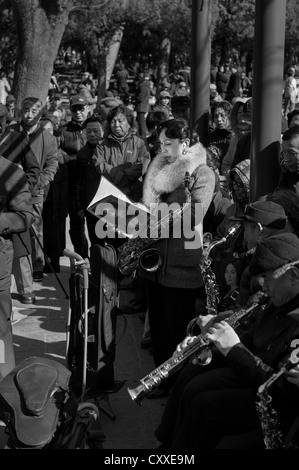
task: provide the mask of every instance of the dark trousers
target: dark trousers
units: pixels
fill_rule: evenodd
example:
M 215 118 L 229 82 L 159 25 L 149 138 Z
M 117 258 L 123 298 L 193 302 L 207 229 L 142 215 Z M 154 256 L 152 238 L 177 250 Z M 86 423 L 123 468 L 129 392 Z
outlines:
M 70 238 L 74 248 L 74 251 L 80 255 L 84 258 L 88 258 L 88 242 L 85 233 L 85 217 L 79 217 L 77 212 L 74 207 L 74 200 L 73 195 L 74 193 L 70 187 L 69 200 L 69 212 L 70 228 L 69 232 Z
M 43 213 L 43 231 L 44 249 L 47 257 L 49 257 L 54 268 L 58 273 L 59 269 L 59 265 L 60 257 L 63 256 L 63 251 L 66 246 L 66 218 L 54 218 L 52 209 L 50 204 L 45 203 Z
M 260 423 L 255 407 L 253 391 L 245 387 L 240 378 L 229 368 L 225 367 L 212 369 L 199 366 L 187 365 L 181 373 L 172 390 L 162 417 L 161 423 L 156 432 L 157 439 L 164 444 L 166 448 L 190 450 L 205 450 L 214 449 L 222 440 L 226 436 L 233 436 L 252 431 L 260 428 Z
M 13 245 L 11 240 L 5 240 L 0 236 L 0 380 L 8 374 L 15 366 L 15 358 L 13 345 L 12 328 L 11 322 L 12 306 L 10 289 L 11 287 L 11 279 L 13 256 Z
M 195 300 L 199 289 L 185 289 L 166 287 L 154 282 L 148 281 L 147 285 L 148 295 L 149 322 L 152 342 L 154 360 L 155 366 L 158 366 L 170 358 L 179 343 L 185 338 L 187 325 L 195 316 Z

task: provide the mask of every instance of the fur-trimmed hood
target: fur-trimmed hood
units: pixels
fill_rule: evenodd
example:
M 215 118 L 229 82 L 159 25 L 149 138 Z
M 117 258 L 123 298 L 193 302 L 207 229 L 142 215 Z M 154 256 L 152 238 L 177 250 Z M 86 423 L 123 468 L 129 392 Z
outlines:
M 193 173 L 199 165 L 206 164 L 206 151 L 202 144 L 198 143 L 188 149 L 185 155 L 176 158 L 166 154 L 158 154 L 151 163 L 147 171 L 143 186 L 143 203 L 150 208 L 150 204 L 159 202 L 162 194 L 167 194 L 171 193 L 176 189 L 183 185 L 185 174 L 187 171 L 192 176 Z

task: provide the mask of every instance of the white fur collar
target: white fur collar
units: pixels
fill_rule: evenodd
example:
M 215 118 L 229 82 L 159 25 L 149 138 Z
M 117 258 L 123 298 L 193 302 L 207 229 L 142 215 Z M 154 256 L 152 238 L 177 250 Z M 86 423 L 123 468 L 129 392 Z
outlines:
M 206 151 L 202 144 L 198 143 L 187 150 L 186 154 L 177 158 L 173 158 L 166 154 L 158 154 L 151 163 L 146 173 L 143 188 L 143 203 L 150 208 L 150 204 L 159 202 L 160 196 L 165 193 L 171 193 L 183 184 L 186 171 L 191 175 L 199 165 L 206 163 Z

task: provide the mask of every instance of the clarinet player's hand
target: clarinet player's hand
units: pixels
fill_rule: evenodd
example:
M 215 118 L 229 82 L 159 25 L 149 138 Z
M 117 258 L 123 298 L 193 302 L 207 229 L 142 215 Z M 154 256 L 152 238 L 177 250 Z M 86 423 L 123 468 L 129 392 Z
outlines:
M 225 321 L 220 321 L 222 322 L 217 323 L 207 331 L 206 335 L 207 339 L 213 342 L 219 351 L 225 356 L 227 355 L 231 348 L 241 342 L 237 334 L 233 328 Z
M 198 336 L 187 336 L 182 342 L 178 344 L 176 348 L 176 352 L 180 352 L 188 345 L 194 341 L 197 337 Z

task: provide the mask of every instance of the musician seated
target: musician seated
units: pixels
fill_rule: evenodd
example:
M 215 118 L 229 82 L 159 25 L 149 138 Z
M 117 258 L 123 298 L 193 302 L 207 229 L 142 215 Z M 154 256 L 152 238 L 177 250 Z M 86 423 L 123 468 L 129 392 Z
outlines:
M 264 292 L 269 298 L 264 309 L 260 307 L 258 316 L 251 329 L 244 334 L 241 328 L 236 331 L 236 321 L 221 321 L 211 326 L 205 336 L 211 345 L 212 359 L 211 363 L 205 367 L 199 364 L 188 363 L 181 372 L 170 394 L 159 426 L 155 434 L 163 449 L 208 450 L 217 448 L 225 436 L 233 436 L 257 430 L 261 431 L 261 423 L 256 407 L 257 389 L 268 380 L 280 368 L 282 363 L 288 360 L 292 352 L 298 356 L 299 348 L 299 268 L 292 265 L 286 270 L 288 263 L 299 261 L 299 240 L 294 234 L 281 233 L 259 242 L 250 264 L 250 273 L 257 276 Z M 299 371 L 298 365 L 294 371 L 282 374 L 273 384 L 269 390 L 273 403 L 273 407 L 277 412 L 280 425 L 268 430 L 272 441 L 277 442 L 281 430 L 284 437 L 295 417 L 299 415 Z M 261 440 L 251 448 L 258 448 L 264 445 Z M 262 423 L 270 426 L 271 421 Z M 282 272 L 276 271 L 283 266 Z M 180 344 L 177 349 L 182 349 Z

